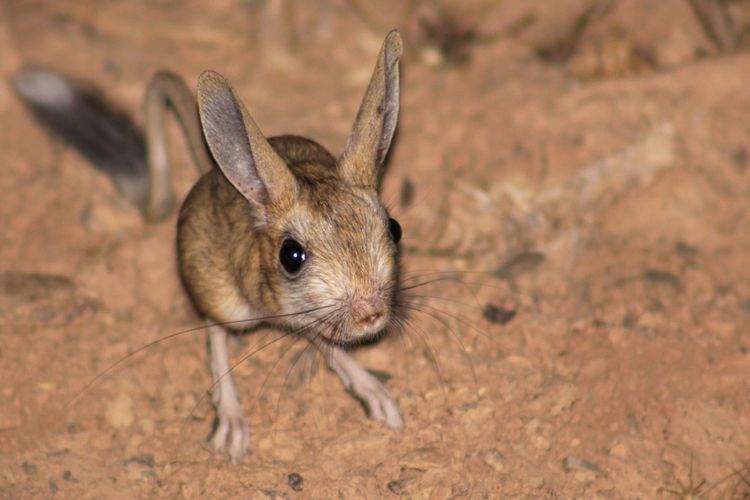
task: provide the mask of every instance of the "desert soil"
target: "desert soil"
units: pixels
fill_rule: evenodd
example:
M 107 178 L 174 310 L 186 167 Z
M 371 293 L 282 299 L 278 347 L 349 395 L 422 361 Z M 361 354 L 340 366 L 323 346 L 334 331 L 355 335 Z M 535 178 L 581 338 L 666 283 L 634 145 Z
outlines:
M 421 498 L 668 498 L 693 494 L 713 498 L 750 497 L 750 159 L 750 52 L 721 50 L 684 0 L 624 0 L 576 30 L 590 1 L 458 2 L 441 7 L 425 1 L 410 18 L 401 2 L 181 1 L 74 1 L 6 0 L 0 7 L 0 193 L 0 498 L 374 498 L 400 495 Z M 145 225 L 104 176 L 38 126 L 15 97 L 7 81 L 26 64 L 44 65 L 93 83 L 142 122 L 140 100 L 149 77 L 159 68 L 170 67 L 193 85 L 202 70 L 211 68 L 228 76 L 267 135 L 293 133 L 313 137 L 335 152 L 342 148 L 387 27 L 401 27 L 405 35 L 400 126 L 383 185 L 383 197 L 404 228 L 402 258 L 408 285 L 439 279 L 412 291 L 415 308 L 406 331 L 354 352 L 360 363 L 387 376 L 407 422 L 399 434 L 373 423 L 328 369 L 320 369 L 307 381 L 286 374 L 305 345 L 284 338 L 238 365 L 234 372 L 252 430 L 251 453 L 236 467 L 204 446 L 213 421 L 204 333 L 198 329 L 144 349 L 89 385 L 99 373 L 156 339 L 201 325 L 178 281 L 174 255 L 175 215 L 162 224 Z M 182 197 L 197 178 L 173 123 L 176 186 Z M 235 343 L 233 361 L 279 333 L 264 329 Z

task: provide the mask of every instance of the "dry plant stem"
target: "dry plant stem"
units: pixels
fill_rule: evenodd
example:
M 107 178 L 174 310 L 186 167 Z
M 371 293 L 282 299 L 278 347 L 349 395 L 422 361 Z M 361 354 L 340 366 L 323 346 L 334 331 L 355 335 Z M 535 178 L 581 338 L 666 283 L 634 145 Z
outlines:
M 719 0 L 688 0 L 705 33 L 714 44 L 721 51 L 732 50 L 737 47 L 737 35 L 732 27 L 728 16 Z
M 578 17 L 568 33 L 561 38 L 543 47 L 540 47 L 537 52 L 543 59 L 552 60 L 567 60 L 575 52 L 586 29 L 593 23 L 607 16 L 616 6 L 617 0 L 592 0 L 588 7 Z
M 493 33 L 485 34 L 477 33 L 476 26 L 501 4 L 492 0 L 487 1 L 480 8 L 478 13 L 472 16 L 475 20 L 467 20 L 458 19 L 455 14 L 447 12 L 434 1 L 426 0 L 408 0 L 398 23 L 401 31 L 405 33 L 406 39 L 413 42 L 418 39 L 416 31 L 419 25 L 414 19 L 420 10 L 421 6 L 427 3 L 432 4 L 432 8 L 439 11 L 437 26 L 432 26 L 442 33 L 429 37 L 437 39 L 430 40 L 447 51 L 469 45 L 490 44 L 505 38 L 518 36 L 525 30 L 536 22 L 536 16 L 532 14 L 526 14 Z M 349 4 L 355 14 L 374 32 L 381 33 L 390 29 L 388 22 L 380 18 L 367 0 L 349 0 Z M 406 49 L 411 57 L 419 52 L 419 43 L 408 43 Z
M 597 214 L 632 192 L 649 186 L 661 171 L 671 167 L 675 164 L 677 152 L 677 135 L 672 123 L 662 122 L 654 125 L 639 141 L 624 149 L 581 169 L 574 175 L 535 194 L 528 194 L 509 183 L 501 186 L 503 192 L 508 194 L 513 207 L 507 216 L 513 221 L 518 233 L 514 238 L 518 242 L 526 242 L 521 253 L 507 260 L 505 264 L 494 273 L 498 277 L 513 280 L 513 275 L 520 269 L 522 273 L 528 264 L 538 265 L 543 259 L 553 261 L 565 269 L 573 269 L 581 251 L 597 222 Z M 527 257 L 534 258 L 527 262 Z
M 281 8 L 290 49 L 291 52 L 298 52 L 300 45 L 300 41 L 297 18 L 297 12 L 295 2 L 295 0 L 282 0 L 282 4 Z
M 748 492 L 737 492 L 738 488 L 742 485 L 750 486 L 750 482 L 745 476 L 743 472 L 747 470 L 749 462 L 744 463 L 740 469 L 732 468 L 732 472 L 725 475 L 716 481 L 712 485 L 708 486 L 705 478 L 698 482 L 698 484 L 693 484 L 693 464 L 694 458 L 692 453 L 688 473 L 688 483 L 684 484 L 675 477 L 674 480 L 680 488 L 679 490 L 661 487 L 660 490 L 671 494 L 679 498 L 688 500 L 708 498 L 706 495 L 733 477 L 739 477 L 738 481 L 733 485 L 731 494 L 727 497 L 721 496 L 718 498 L 738 498 L 743 499 L 748 498 Z M 666 462 L 670 465 L 675 466 L 670 462 Z
M 654 126 L 640 141 L 629 147 L 583 169 L 563 183 L 544 190 L 534 197 L 532 204 L 534 210 L 550 216 L 549 207 L 555 207 L 555 217 L 575 217 L 590 209 L 608 204 L 630 191 L 641 188 L 650 184 L 658 172 L 674 164 L 676 151 L 676 133 L 674 127 L 667 121 Z

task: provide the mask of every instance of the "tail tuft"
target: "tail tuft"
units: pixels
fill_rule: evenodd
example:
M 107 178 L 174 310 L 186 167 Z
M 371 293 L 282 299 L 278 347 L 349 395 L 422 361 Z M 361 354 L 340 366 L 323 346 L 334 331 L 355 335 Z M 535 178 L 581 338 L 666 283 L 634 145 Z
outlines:
M 19 97 L 39 121 L 51 131 L 76 149 L 96 167 L 108 175 L 119 191 L 138 207 L 144 206 L 148 196 L 148 171 L 146 163 L 146 149 L 143 135 L 128 115 L 109 103 L 99 94 L 53 71 L 41 68 L 36 68 L 23 71 L 13 79 L 12 84 Z

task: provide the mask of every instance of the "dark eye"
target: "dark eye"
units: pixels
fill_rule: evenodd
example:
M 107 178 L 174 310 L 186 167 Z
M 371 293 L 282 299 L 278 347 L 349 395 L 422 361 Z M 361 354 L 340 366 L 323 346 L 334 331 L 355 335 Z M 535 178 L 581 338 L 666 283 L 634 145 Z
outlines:
M 394 243 L 398 243 L 401 239 L 402 235 L 402 229 L 399 223 L 393 218 L 389 218 L 388 223 L 389 231 L 392 239 Z
M 300 243 L 293 239 L 290 238 L 283 241 L 280 249 L 279 258 L 282 265 L 287 272 L 291 274 L 295 274 L 299 272 L 307 258 L 306 250 L 304 248 Z

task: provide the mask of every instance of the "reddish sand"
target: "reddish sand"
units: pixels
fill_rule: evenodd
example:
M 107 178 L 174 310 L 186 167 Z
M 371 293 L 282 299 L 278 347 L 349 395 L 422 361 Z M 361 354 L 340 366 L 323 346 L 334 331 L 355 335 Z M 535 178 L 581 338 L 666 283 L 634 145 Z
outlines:
M 169 67 L 193 84 L 202 69 L 217 69 L 230 79 L 267 135 L 297 132 L 340 152 L 387 26 L 405 28 L 401 122 L 382 193 L 403 227 L 406 275 L 454 277 L 416 290 L 424 302 L 401 338 L 387 338 L 354 354 L 363 365 L 388 374 L 407 422 L 403 433 L 390 432 L 368 419 L 331 372 L 322 368 L 305 384 L 284 377 L 304 343 L 278 342 L 234 370 L 252 431 L 252 451 L 238 467 L 202 446 L 213 421 L 204 334 L 198 331 L 161 343 L 128 360 L 73 399 L 99 372 L 156 338 L 200 325 L 178 280 L 174 255 L 175 219 L 148 227 L 117 195 L 108 180 L 38 127 L 5 84 L 0 87 L 0 193 L 0 498 L 252 498 L 412 496 L 418 498 L 667 498 L 698 493 L 710 498 L 750 497 L 750 335 L 750 53 L 719 53 L 684 0 L 629 0 L 590 25 L 562 59 L 538 57 L 563 43 L 587 1 L 507 2 L 481 12 L 489 2 L 461 2 L 458 27 L 505 35 L 441 51 L 429 42 L 428 32 L 451 33 L 428 6 L 419 21 L 404 21 L 402 2 L 286 1 L 151 2 L 109 1 L 8 1 L 0 7 L 0 71 L 4 82 L 25 63 L 45 64 L 94 83 L 141 121 L 140 100 L 147 80 L 158 68 Z M 196 178 L 180 138 L 174 141 L 178 190 L 183 196 Z M 270 330 L 243 337 L 232 350 L 233 359 L 278 334 Z

